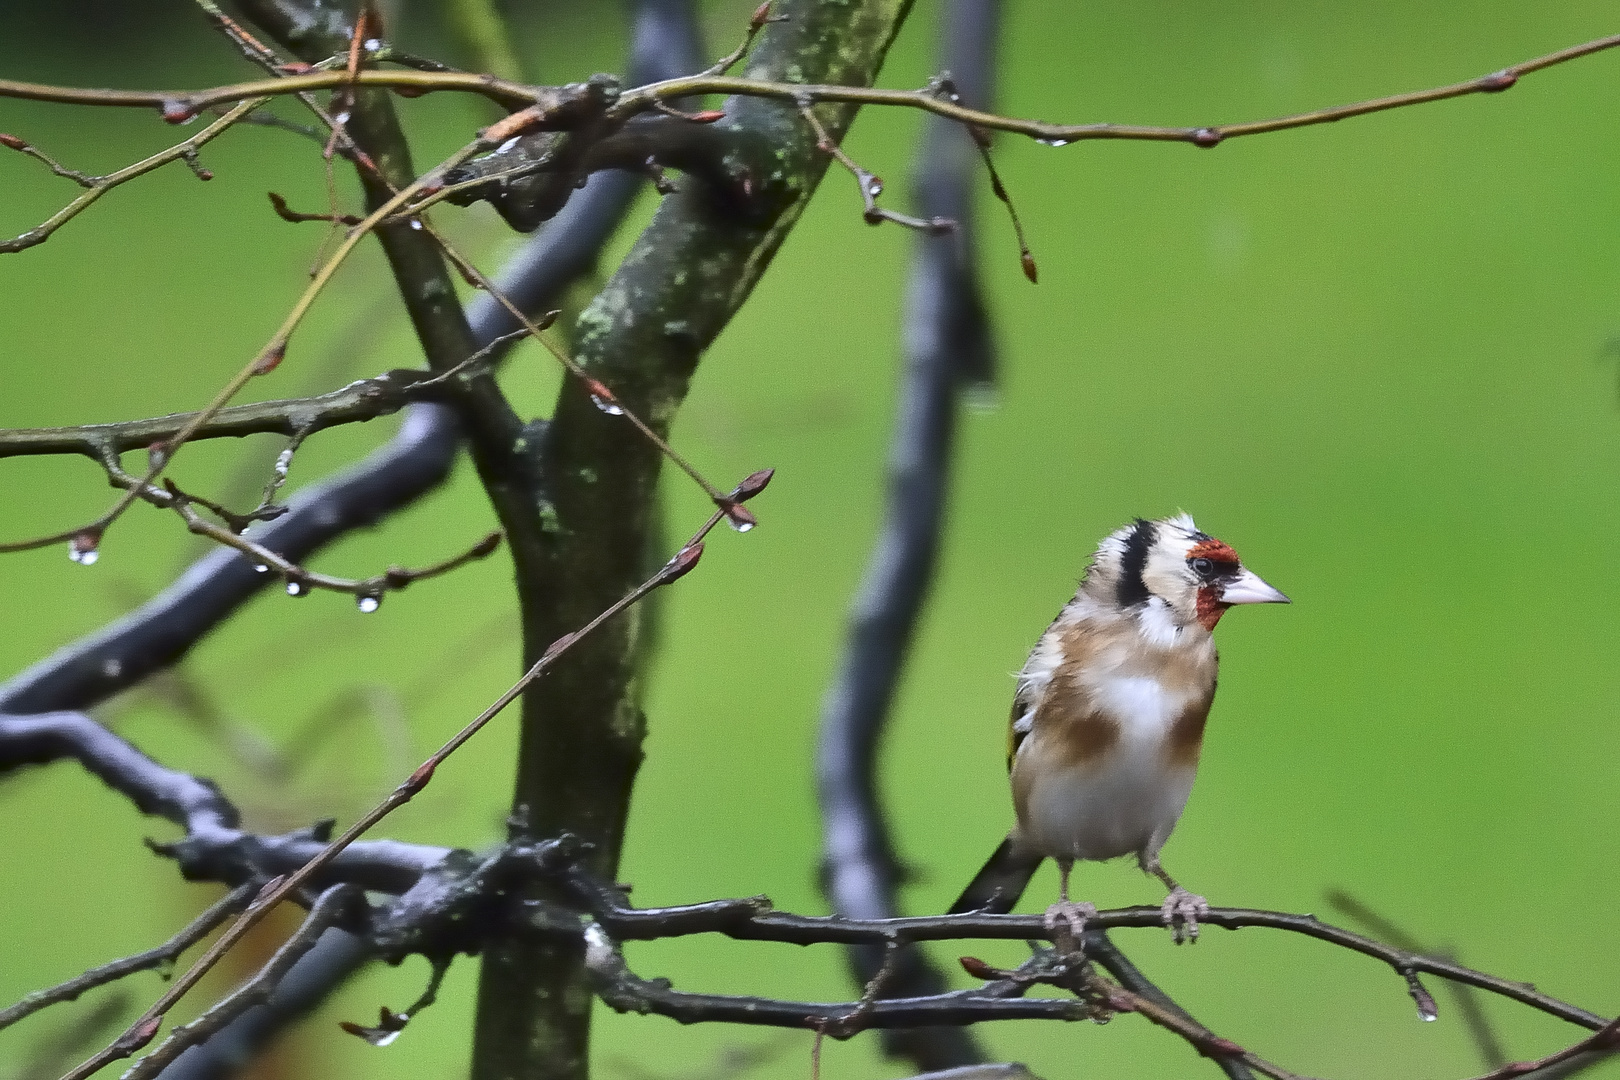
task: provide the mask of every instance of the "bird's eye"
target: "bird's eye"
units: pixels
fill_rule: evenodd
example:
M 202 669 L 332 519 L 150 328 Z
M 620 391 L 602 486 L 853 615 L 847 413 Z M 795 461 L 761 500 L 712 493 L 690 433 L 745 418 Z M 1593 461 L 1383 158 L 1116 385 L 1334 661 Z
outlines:
M 1215 564 L 1211 559 L 1204 557 L 1196 557 L 1190 561 L 1190 566 L 1199 577 L 1206 578 L 1213 576 L 1215 569 Z

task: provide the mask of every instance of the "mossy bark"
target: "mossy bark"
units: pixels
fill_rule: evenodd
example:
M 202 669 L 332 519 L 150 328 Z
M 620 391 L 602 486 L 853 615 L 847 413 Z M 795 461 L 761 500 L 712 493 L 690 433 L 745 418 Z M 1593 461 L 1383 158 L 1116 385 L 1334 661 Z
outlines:
M 759 100 L 732 100 L 725 123 L 736 139 L 726 168 L 749 193 L 741 206 L 690 180 L 668 197 L 617 272 L 579 319 L 578 360 L 655 429 L 667 433 L 703 352 L 741 306 L 800 215 L 828 163 L 793 107 Z M 538 484 L 533 542 L 515 546 L 527 663 L 635 586 L 647 573 L 645 554 L 655 533 L 660 455 L 621 418 L 602 413 L 572 379 L 563 386 L 551 421 L 531 427 L 527 446 Z M 610 879 L 616 872 L 646 725 L 636 693 L 645 636 L 645 615 L 632 608 L 567 654 L 566 660 L 525 694 L 513 811 L 514 828 L 535 838 L 570 833 L 590 842 L 592 870 Z M 584 1080 L 589 1071 L 590 995 L 577 942 L 513 938 L 494 941 L 483 953 L 473 1070 L 474 1080 Z M 770 24 L 746 65 L 748 75 L 764 79 L 870 85 L 910 5 L 908 0 L 784 0 L 773 8 L 788 21 Z M 829 107 L 819 113 L 834 137 L 842 137 L 855 110 Z

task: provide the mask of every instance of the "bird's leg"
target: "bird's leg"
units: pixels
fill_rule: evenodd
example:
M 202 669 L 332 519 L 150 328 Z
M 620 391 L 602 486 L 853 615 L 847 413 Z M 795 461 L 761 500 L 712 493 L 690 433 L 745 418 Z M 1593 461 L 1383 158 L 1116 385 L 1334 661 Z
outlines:
M 1078 950 L 1087 920 L 1097 914 L 1095 906 L 1088 902 L 1074 902 L 1069 899 L 1068 891 L 1072 860 L 1058 859 L 1060 878 L 1060 899 L 1048 908 L 1044 916 L 1044 924 L 1049 933 L 1056 935 L 1055 940 L 1061 951 L 1068 952 Z
M 1165 925 L 1172 929 L 1174 943 L 1179 944 L 1184 941 L 1195 942 L 1199 935 L 1198 918 L 1208 916 L 1211 908 L 1204 896 L 1189 892 L 1173 880 L 1160 864 L 1156 852 L 1143 854 L 1139 861 L 1143 870 L 1159 878 L 1170 892 L 1162 904 L 1162 917 Z

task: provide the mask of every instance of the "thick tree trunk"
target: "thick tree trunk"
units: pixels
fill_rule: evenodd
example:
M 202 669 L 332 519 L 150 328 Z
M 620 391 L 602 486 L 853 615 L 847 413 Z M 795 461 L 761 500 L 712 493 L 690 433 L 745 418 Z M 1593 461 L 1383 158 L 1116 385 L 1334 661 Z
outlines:
M 733 100 L 725 106 L 736 145 L 725 166 L 751 193 L 740 208 L 690 178 L 663 205 L 626 260 L 579 321 L 578 359 L 631 409 L 666 434 L 700 356 L 736 312 L 794 224 L 826 168 L 826 157 L 793 106 L 758 100 Z M 527 664 L 644 578 L 661 458 L 621 417 L 607 415 L 570 379 L 549 423 L 531 425 L 523 452 L 533 466 L 536 526 L 515 547 Z M 568 660 L 526 692 L 513 812 L 514 830 L 537 838 L 571 833 L 593 844 L 589 862 L 603 876 L 615 875 L 646 723 L 637 702 L 645 614 L 632 608 L 568 654 Z M 484 951 L 472 1072 L 476 1080 L 583 1080 L 587 1077 L 591 1004 L 577 940 L 551 944 L 530 939 L 497 941 Z M 784 0 L 772 9 L 788 21 L 770 24 L 746 65 L 749 76 L 776 80 L 871 85 L 910 0 Z M 830 132 L 841 139 L 854 110 L 828 107 L 821 114 Z

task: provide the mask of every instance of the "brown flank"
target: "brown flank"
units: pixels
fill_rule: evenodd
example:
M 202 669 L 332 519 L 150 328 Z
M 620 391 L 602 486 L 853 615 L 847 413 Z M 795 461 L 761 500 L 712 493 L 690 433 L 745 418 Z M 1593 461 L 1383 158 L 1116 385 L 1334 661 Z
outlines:
M 1213 699 L 1215 687 L 1212 683 L 1207 694 L 1190 704 L 1173 723 L 1164 747 L 1166 759 L 1171 765 L 1194 766 L 1198 763 L 1207 718 Z

